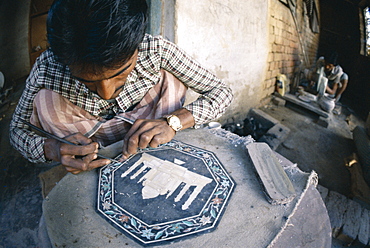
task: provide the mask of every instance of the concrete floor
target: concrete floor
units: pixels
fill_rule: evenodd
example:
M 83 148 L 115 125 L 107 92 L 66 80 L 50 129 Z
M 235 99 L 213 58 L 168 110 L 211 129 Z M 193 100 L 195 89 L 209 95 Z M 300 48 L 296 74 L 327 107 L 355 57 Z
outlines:
M 363 125 L 362 121 L 356 118 L 350 109 L 344 108 L 341 115 L 331 117 L 329 128 L 321 127 L 315 123 L 318 117 L 305 110 L 289 104 L 285 107 L 269 104 L 261 109 L 291 129 L 288 138 L 276 149 L 279 153 L 298 165 L 301 170 L 308 171 L 315 170 L 319 176 L 319 184 L 329 189 L 348 196 L 350 187 L 350 174 L 344 166 L 344 158 L 350 155 L 354 150 L 351 131 L 356 125 Z M 12 113 L 19 98 L 22 88 L 15 89 L 8 98 L 10 103 L 0 109 L 0 167 L 1 171 L 0 178 L 0 247 L 37 247 L 37 232 L 41 210 L 42 197 L 38 174 L 48 169 L 47 165 L 40 164 L 36 165 L 30 163 L 22 157 L 9 145 L 8 128 Z M 348 247 L 344 243 L 334 240 L 333 247 Z
M 290 129 L 290 133 L 286 140 L 276 149 L 276 151 L 298 165 L 301 170 L 308 172 L 315 169 L 319 176 L 319 184 L 329 189 L 347 196 L 350 196 L 350 174 L 344 165 L 344 159 L 349 156 L 355 151 L 351 130 L 356 125 L 354 121 L 358 122 L 358 119 L 346 108 L 344 106 L 341 115 L 331 115 L 329 118 L 329 127 L 324 127 L 316 124 L 319 116 L 294 104 L 287 103 L 285 107 L 278 107 L 272 104 L 264 106 L 262 110 L 279 121 Z M 352 117 L 351 126 L 347 124 L 346 119 L 350 114 Z
M 8 132 L 10 120 L 22 89 L 15 89 L 8 97 L 9 102 L 0 109 L 0 166 L 0 235 L 0 247 L 36 247 L 38 225 L 41 214 L 41 206 L 42 200 L 40 183 L 37 175 L 43 171 L 47 170 L 46 166 L 31 164 L 9 145 L 9 136 Z

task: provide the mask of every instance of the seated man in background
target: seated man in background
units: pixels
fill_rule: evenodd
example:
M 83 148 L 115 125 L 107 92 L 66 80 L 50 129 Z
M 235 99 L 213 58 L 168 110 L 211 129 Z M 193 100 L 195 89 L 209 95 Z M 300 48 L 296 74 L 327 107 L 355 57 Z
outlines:
M 34 65 L 26 82 L 26 87 L 15 111 L 10 127 L 11 144 L 25 157 L 32 162 L 58 161 L 70 172 L 76 174 L 82 171 L 88 171 L 110 163 L 110 159 L 97 159 L 97 153 L 100 148 L 122 141 L 121 153 L 124 160 L 136 152 L 138 148 L 154 147 L 170 141 L 178 131 L 208 122 L 221 116 L 232 101 L 231 89 L 221 80 L 200 65 L 174 44 L 160 37 L 154 37 L 145 33 L 147 18 L 147 5 L 145 0 L 84 0 L 80 1 L 68 0 L 55 0 L 50 9 L 47 22 L 47 35 L 50 48 L 41 54 Z M 65 144 L 53 139 L 43 137 L 33 132 L 25 122 L 29 122 L 55 135 L 62 137 L 76 145 Z M 187 106 L 183 106 L 186 90 L 189 88 L 200 94 L 199 98 Z
M 342 94 L 345 90 L 347 86 L 349 77 L 347 73 L 343 72 L 339 79 L 339 81 L 334 81 L 330 80 L 329 79 L 328 84 L 326 87 L 326 91 L 331 97 L 335 98 L 335 100 L 337 103 L 340 99 Z
M 337 55 L 333 54 L 329 59 L 325 59 L 323 56 L 319 57 L 316 63 L 315 71 L 311 71 L 307 69 L 305 71 L 306 80 L 309 81 L 307 90 L 313 93 L 321 96 L 325 93 L 328 93 L 330 97 L 335 98 L 338 102 L 341 96 L 347 86 L 348 80 L 348 74 L 344 73 L 342 67 L 336 63 Z

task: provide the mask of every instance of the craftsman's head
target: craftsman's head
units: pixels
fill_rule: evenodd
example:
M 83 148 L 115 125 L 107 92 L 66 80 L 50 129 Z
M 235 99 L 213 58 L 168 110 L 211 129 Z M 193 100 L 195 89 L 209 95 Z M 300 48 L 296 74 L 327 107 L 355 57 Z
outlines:
M 147 18 L 147 5 L 145 0 L 55 0 L 49 11 L 47 23 L 47 33 L 48 41 L 52 50 L 58 61 L 70 68 L 73 75 L 90 89 L 96 92 L 105 99 L 109 99 L 115 97 L 109 93 L 99 92 L 100 85 L 94 83 L 98 82 L 109 83 L 109 85 L 115 84 L 117 89 L 125 80 L 134 67 L 137 59 L 137 52 L 139 45 L 142 41 L 145 33 Z
M 331 71 L 335 66 L 333 63 L 329 62 L 325 62 L 325 68 L 327 71 Z
M 331 71 L 337 64 L 338 53 L 337 55 L 337 53 L 332 53 L 330 57 L 327 59 L 325 59 L 325 68 L 327 71 Z

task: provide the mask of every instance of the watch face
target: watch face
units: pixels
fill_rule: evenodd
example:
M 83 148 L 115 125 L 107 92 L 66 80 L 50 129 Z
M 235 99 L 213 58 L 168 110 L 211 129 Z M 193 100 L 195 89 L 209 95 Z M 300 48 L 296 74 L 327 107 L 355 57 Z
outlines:
M 172 116 L 170 119 L 170 124 L 175 126 L 179 126 L 181 124 L 179 118 Z
M 168 118 L 168 124 L 176 131 L 182 130 L 181 129 L 182 127 L 180 119 L 176 116 L 172 116 Z

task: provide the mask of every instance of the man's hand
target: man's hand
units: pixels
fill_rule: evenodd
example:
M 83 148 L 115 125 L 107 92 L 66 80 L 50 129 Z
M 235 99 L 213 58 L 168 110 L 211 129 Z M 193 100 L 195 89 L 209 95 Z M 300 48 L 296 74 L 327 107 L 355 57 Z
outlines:
M 126 159 L 131 155 L 136 153 L 138 148 L 142 148 L 143 149 L 149 146 L 150 147 L 155 148 L 162 144 L 166 143 L 172 140 L 176 133 L 167 123 L 166 119 L 163 118 L 159 119 L 137 119 L 125 136 L 123 147 L 122 160 Z M 194 126 L 195 122 L 192 113 L 186 109 L 182 108 L 177 110 L 172 113 L 180 118 L 183 129 L 185 129 Z
M 125 136 L 123 148 L 123 153 L 122 159 L 127 159 L 131 154 L 135 154 L 138 148 L 145 148 L 149 146 L 155 148 L 162 144 L 166 143 L 172 140 L 176 133 L 167 123 L 167 121 L 164 118 L 160 119 L 137 119 Z
M 95 160 L 97 157 L 98 147 L 98 143 L 94 142 L 80 133 L 77 133 L 63 138 L 77 145 L 65 144 L 53 139 L 46 139 L 44 146 L 45 158 L 60 162 L 65 167 L 67 171 L 72 173 L 77 174 L 83 171 L 89 171 L 95 168 L 103 166 L 110 163 L 110 160 L 106 159 Z

